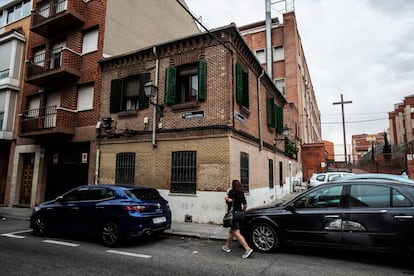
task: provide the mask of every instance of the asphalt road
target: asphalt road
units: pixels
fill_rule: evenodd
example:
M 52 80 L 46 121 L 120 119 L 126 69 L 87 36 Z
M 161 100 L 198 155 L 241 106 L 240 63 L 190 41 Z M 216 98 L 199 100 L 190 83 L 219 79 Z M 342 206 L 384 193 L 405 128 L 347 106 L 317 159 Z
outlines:
M 273 254 L 264 254 L 256 252 L 248 259 L 241 259 L 243 250 L 236 242 L 232 252 L 228 254 L 221 251 L 222 241 L 193 239 L 182 237 L 171 237 L 165 236 L 152 240 L 135 240 L 123 247 L 114 249 L 105 247 L 89 237 L 73 237 L 60 235 L 46 238 L 35 237 L 28 230 L 28 221 L 6 219 L 0 221 L 0 275 L 149 275 L 302 275 L 414 275 L 414 266 L 411 258 L 397 258 L 391 256 L 343 251 L 341 252 L 299 248 Z

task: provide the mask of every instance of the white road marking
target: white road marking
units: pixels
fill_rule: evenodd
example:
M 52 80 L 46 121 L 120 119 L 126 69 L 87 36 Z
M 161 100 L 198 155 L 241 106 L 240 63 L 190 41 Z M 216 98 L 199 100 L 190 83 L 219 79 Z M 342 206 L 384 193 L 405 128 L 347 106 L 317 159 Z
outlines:
M 105 252 L 110 253 L 116 254 L 129 256 L 143 258 L 152 258 L 152 256 L 151 255 L 147 255 L 134 253 L 122 251 L 114 250 L 108 250 Z
M 60 241 L 52 240 L 46 239 L 48 240 L 43 240 L 44 243 L 48 243 L 53 244 L 66 246 L 75 247 L 80 246 L 79 244 L 66 242 Z
M 32 232 L 32 230 L 22 230 L 24 231 L 20 231 L 8 233 L 2 234 L 1 236 L 12 238 L 16 238 L 20 239 L 25 238 L 25 236 L 17 235 L 15 234 L 18 234 Z

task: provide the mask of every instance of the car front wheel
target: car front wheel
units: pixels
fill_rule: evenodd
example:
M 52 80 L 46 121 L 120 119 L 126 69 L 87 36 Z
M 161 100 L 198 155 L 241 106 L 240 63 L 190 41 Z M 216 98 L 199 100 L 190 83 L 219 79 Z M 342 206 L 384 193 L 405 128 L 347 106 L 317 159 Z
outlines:
M 253 226 L 251 233 L 251 240 L 254 246 L 257 251 L 266 252 L 272 252 L 276 251 L 280 248 L 281 244 L 280 237 L 277 231 L 273 227 L 266 223 L 258 223 Z
M 110 247 L 114 247 L 119 246 L 122 240 L 122 234 L 121 229 L 118 223 L 113 220 L 108 220 L 110 221 L 105 222 L 102 228 L 102 240 L 105 245 Z
M 44 218 L 40 216 L 39 216 L 35 218 L 33 222 L 33 231 L 34 235 L 39 236 L 44 236 L 46 232 L 46 223 Z

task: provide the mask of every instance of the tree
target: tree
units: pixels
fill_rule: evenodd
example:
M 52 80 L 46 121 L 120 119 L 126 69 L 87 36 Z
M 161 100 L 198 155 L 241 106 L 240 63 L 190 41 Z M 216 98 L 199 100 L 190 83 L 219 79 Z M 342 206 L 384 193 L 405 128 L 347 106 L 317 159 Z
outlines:
M 391 146 L 389 142 L 388 141 L 387 134 L 388 133 L 384 132 L 384 138 L 383 155 L 385 160 L 391 160 L 392 154 L 391 150 Z

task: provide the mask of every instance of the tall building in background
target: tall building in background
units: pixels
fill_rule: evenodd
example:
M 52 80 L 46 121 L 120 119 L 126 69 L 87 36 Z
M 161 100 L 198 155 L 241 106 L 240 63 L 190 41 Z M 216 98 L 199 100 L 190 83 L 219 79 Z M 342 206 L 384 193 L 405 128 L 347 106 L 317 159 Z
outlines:
M 383 131 L 379 133 L 373 134 L 362 134 L 352 135 L 352 159 L 354 165 L 358 164 L 359 160 L 374 149 L 374 152 L 377 152 L 376 148 L 379 146 L 383 147 L 385 139 L 385 135 Z
M 32 206 L 44 200 L 53 198 L 72 187 L 96 182 L 96 163 L 100 156 L 96 146 L 96 137 L 100 124 L 99 112 L 101 97 L 101 74 L 97 61 L 103 58 L 121 54 L 158 43 L 200 32 L 195 23 L 176 0 L 160 0 L 154 1 L 136 0 L 34 0 L 31 7 L 30 27 L 25 30 L 27 49 L 24 77 L 25 83 L 20 88 L 21 100 L 16 104 L 19 116 L 16 121 L 18 132 L 15 144 L 11 144 L 8 174 L 5 192 L 5 204 L 10 206 L 15 205 Z M 22 6 L 3 10 L 3 20 L 14 17 L 16 12 L 23 9 L 28 1 L 16 1 L 16 6 L 21 2 Z M 131 101 L 127 108 L 133 110 L 139 107 Z M 140 62 L 138 66 L 147 66 Z M 6 29 L 10 22 L 6 21 Z M 16 90 L 17 83 L 12 90 Z
M 276 18 L 271 20 L 271 58 L 272 73 L 271 77 L 275 85 L 284 96 L 288 104 L 284 111 L 290 115 L 286 117 L 285 123 L 295 137 L 298 146 L 305 144 L 322 142 L 321 135 L 321 128 L 320 113 L 316 99 L 310 75 L 301 41 L 294 11 L 283 13 L 283 24 Z M 240 31 L 246 42 L 255 54 L 258 60 L 265 69 L 269 66 L 266 58 L 269 51 L 266 46 L 266 21 L 262 21 L 245 26 L 240 27 Z
M 404 98 L 403 102 L 394 105 L 394 110 L 389 113 L 389 117 L 390 135 L 389 140 L 392 145 L 401 148 L 406 149 L 407 152 L 413 152 L 413 148 L 412 146 L 414 138 L 414 132 L 413 127 L 414 123 L 414 95 L 409 95 Z

